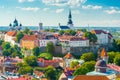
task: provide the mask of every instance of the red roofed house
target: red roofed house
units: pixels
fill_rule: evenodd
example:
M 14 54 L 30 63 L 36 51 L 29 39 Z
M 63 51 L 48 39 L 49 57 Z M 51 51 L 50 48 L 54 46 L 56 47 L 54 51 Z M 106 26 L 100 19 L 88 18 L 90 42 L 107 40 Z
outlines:
M 17 31 L 8 31 L 5 35 L 4 41 L 7 42 L 9 42 L 13 45 L 15 45 L 15 37 L 17 33 Z
M 64 65 L 63 63 L 64 68 L 69 67 L 70 67 L 70 64 L 71 62 L 74 58 L 71 53 L 67 53 L 64 57 L 63 59 L 64 61 Z
M 46 60 L 42 58 L 38 58 L 37 61 L 39 66 L 42 67 L 46 67 L 51 66 L 55 67 L 59 66 L 59 64 L 60 60 L 54 59 L 56 60 Z
M 21 47 L 23 48 L 32 49 L 37 46 L 39 47 L 39 39 L 34 35 L 24 35 L 24 36 L 21 40 Z
M 91 32 L 94 34 L 96 34 L 98 40 L 97 43 L 100 44 L 107 44 L 112 42 L 112 35 L 109 33 L 102 30 L 92 30 Z
M 87 38 L 78 36 L 74 36 L 64 35 L 62 36 L 61 37 L 60 35 L 59 40 L 63 47 L 62 49 L 62 53 L 66 53 L 66 52 L 70 51 L 70 47 L 89 47 L 89 40 Z
M 96 76 L 98 75 L 94 76 L 83 75 L 79 75 L 77 76 L 72 80 L 110 80 L 105 76 Z

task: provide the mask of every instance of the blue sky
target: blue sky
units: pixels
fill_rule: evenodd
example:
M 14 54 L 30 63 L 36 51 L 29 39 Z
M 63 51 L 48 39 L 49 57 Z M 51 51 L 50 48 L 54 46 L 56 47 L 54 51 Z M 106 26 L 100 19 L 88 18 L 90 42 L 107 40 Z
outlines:
M 15 17 L 17 18 L 19 22 L 23 24 L 25 26 L 37 26 L 39 22 L 44 22 L 42 23 L 46 26 L 57 26 L 59 22 L 60 23 L 63 25 L 67 25 L 68 17 L 68 13 L 70 8 L 72 11 L 73 20 L 74 26 L 87 26 L 88 24 L 91 26 L 98 26 L 111 27 L 115 26 L 120 27 L 120 0 L 0 0 L 0 25 L 2 26 L 6 26 L 13 22 Z

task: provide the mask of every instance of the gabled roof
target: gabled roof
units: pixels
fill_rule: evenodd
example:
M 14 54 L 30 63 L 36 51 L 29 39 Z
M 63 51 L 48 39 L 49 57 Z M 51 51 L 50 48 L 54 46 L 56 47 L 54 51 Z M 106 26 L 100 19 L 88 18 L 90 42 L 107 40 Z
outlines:
M 15 36 L 17 33 L 17 31 L 8 31 L 6 34 L 9 36 Z
M 102 33 L 107 34 L 105 31 L 101 30 L 91 30 L 92 33 L 97 34 L 101 34 Z
M 25 36 L 21 39 L 23 40 L 27 40 L 32 41 L 37 40 L 39 39 L 35 36 L 37 35 L 23 35 Z
M 105 76 L 96 76 L 98 75 L 94 76 L 82 75 L 78 75 L 80 76 L 76 76 L 73 80 L 110 80 Z
M 105 56 L 108 56 L 106 51 L 105 48 L 103 48 L 100 54 L 100 56 L 101 58 Z
M 73 58 L 72 54 L 71 53 L 68 53 L 63 57 L 67 59 Z

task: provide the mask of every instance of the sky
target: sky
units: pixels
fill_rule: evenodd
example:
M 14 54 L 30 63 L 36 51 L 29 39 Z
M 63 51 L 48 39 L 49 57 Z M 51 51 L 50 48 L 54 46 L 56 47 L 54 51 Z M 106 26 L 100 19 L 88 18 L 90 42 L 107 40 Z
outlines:
M 106 27 L 120 27 L 120 0 L 0 0 L 0 26 L 7 26 L 14 21 L 15 17 L 19 22 L 20 24 L 21 22 L 23 26 L 38 26 L 39 22 L 42 22 L 44 26 L 58 26 L 58 23 L 61 23 L 61 25 L 67 25 L 68 19 L 69 10 L 71 9 L 72 14 L 72 18 L 74 26 L 79 27 L 77 26 L 87 27 L 88 25 L 92 27 L 92 26 L 101 27 L 101 26 Z

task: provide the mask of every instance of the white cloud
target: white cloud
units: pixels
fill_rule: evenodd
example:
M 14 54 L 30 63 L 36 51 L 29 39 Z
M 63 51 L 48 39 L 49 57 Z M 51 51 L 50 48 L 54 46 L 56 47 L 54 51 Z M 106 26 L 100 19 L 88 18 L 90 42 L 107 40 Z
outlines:
M 15 7 L 21 9 L 21 10 L 30 11 L 35 11 L 35 12 L 39 10 L 41 8 L 35 7 L 22 7 L 24 8 L 20 7 Z
M 65 6 L 76 7 L 81 6 L 79 5 L 83 4 L 88 0 L 42 0 L 43 3 L 49 5 L 61 6 Z
M 19 3 L 28 2 L 32 2 L 36 0 L 18 0 Z
M 50 9 L 48 8 L 44 8 L 43 11 L 48 11 Z
M 65 10 L 63 9 L 58 9 L 57 8 L 56 13 L 61 13 Z
M 120 15 L 120 10 L 115 9 L 111 9 L 109 10 L 105 10 L 106 13 L 110 14 L 114 14 L 119 13 Z
M 80 11 L 78 10 L 72 10 L 72 14 L 80 14 Z
M 84 5 L 83 4 L 82 9 L 94 9 L 92 10 L 102 9 L 102 6 L 94 5 Z

